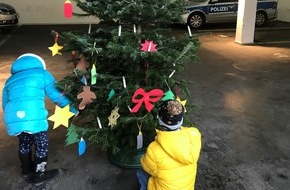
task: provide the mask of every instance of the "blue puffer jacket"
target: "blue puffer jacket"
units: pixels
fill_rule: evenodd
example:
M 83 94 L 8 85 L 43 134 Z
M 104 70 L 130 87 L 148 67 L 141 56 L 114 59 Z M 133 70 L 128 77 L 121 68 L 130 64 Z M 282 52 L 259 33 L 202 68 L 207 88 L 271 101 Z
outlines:
M 44 60 L 40 57 L 34 54 L 25 54 L 21 56 L 12 64 L 11 71 L 12 76 L 6 81 L 2 94 L 2 108 L 4 112 L 4 122 L 6 126 L 8 134 L 11 136 L 15 136 L 23 132 L 34 134 L 40 132 L 48 130 L 48 122 L 47 120 L 48 112 L 45 107 L 45 98 L 46 96 L 61 107 L 64 107 L 71 102 L 54 86 L 56 82 L 54 78 L 46 69 Z M 71 110 L 76 114 L 77 109 Z

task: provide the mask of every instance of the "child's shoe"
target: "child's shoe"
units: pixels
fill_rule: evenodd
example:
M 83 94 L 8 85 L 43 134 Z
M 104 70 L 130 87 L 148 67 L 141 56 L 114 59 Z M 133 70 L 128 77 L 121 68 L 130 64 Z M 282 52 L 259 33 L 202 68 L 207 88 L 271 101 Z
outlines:
M 59 175 L 59 173 L 58 169 L 52 169 L 54 170 L 50 170 L 42 172 L 38 172 L 34 173 L 34 174 L 28 181 L 28 182 L 33 184 L 34 186 L 38 186 L 44 184 L 44 183 L 49 181 L 55 178 Z

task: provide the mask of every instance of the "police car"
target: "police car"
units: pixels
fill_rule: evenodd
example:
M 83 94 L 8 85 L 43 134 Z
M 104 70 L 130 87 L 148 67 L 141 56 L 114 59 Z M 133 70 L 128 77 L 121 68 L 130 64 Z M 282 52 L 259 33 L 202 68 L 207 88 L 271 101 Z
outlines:
M 197 29 L 202 27 L 206 23 L 217 23 L 232 22 L 236 22 L 237 18 L 238 4 L 238 0 L 188 0 L 189 6 L 186 7 L 186 11 L 182 16 L 182 20 L 186 23 L 193 28 Z M 265 25 L 266 21 L 275 19 L 277 15 L 277 0 L 258 0 L 257 4 L 256 21 L 256 25 L 259 26 Z

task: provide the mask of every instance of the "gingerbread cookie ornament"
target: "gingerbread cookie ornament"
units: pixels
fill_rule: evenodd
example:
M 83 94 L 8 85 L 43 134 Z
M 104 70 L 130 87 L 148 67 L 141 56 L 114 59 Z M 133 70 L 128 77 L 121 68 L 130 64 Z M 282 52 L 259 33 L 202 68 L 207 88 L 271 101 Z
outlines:
M 80 93 L 77 97 L 78 99 L 82 99 L 81 103 L 80 103 L 78 108 L 80 109 L 78 110 L 83 110 L 86 106 L 87 105 L 92 103 L 94 98 L 95 99 L 96 99 L 96 95 L 92 92 L 91 93 L 90 86 L 83 86 L 83 92 Z

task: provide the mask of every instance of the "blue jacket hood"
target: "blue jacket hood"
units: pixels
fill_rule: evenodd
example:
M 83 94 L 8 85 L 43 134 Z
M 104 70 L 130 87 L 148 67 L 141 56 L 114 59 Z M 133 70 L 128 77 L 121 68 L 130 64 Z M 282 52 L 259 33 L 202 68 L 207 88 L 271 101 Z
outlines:
M 24 54 L 17 58 L 17 59 L 12 65 L 11 70 L 11 74 L 14 74 L 25 70 L 34 69 L 42 69 L 46 70 L 46 65 L 44 60 L 39 56 L 31 53 L 26 53 L 28 54 Z

